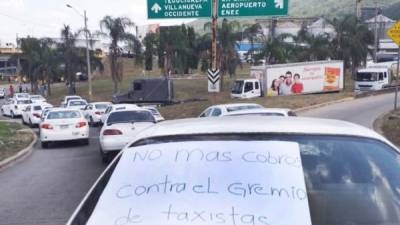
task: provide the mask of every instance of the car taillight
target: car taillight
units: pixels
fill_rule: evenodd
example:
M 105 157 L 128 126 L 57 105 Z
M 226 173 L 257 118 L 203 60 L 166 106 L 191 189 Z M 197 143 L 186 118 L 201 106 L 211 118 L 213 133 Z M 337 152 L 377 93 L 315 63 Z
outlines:
M 41 127 L 43 129 L 53 129 L 53 126 L 49 124 L 42 124 Z
M 37 118 L 41 118 L 41 115 L 37 113 L 33 113 L 33 116 Z
M 81 128 L 86 126 L 88 124 L 85 122 L 79 122 L 78 125 L 77 123 L 75 127 L 77 128 Z
M 103 131 L 103 135 L 122 135 L 122 132 L 120 130 L 112 129 L 108 129 Z
M 16 104 L 14 108 L 17 109 L 18 109 L 18 106 Z
M 102 115 L 104 113 L 102 112 L 95 112 L 96 115 Z

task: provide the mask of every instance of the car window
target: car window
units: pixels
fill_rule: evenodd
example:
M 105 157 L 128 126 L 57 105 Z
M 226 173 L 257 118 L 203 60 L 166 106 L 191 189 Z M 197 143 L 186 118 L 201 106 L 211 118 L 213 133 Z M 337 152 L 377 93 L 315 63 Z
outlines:
M 75 111 L 58 111 L 54 112 L 49 112 L 47 119 L 51 120 L 54 119 L 67 119 L 80 118 L 81 116 L 79 112 Z
M 25 109 L 25 111 L 31 111 L 31 106 L 27 106 Z
M 244 92 L 248 92 L 253 90 L 253 82 L 247 82 L 246 81 L 245 86 Z
M 106 109 L 108 106 L 108 104 L 95 104 L 95 108 L 98 109 Z
M 117 111 L 119 112 L 114 112 L 110 114 L 107 120 L 107 124 L 123 123 L 146 122 L 155 122 L 153 115 L 149 112 L 147 111 Z
M 217 117 L 221 115 L 222 113 L 221 109 L 217 107 L 215 108 L 214 109 L 212 112 L 211 116 L 213 117 Z
M 200 116 L 201 117 L 208 117 L 213 109 L 214 108 L 208 108 L 210 109 L 205 109 L 207 110 L 203 112 Z
M 296 117 L 297 115 L 295 112 L 291 111 L 289 111 L 288 114 L 288 116 Z
M 30 104 L 33 102 L 30 100 L 21 100 L 17 101 L 17 104 Z
M 229 112 L 231 112 L 243 110 L 255 109 L 259 109 L 263 107 L 259 105 L 239 105 L 241 106 L 236 106 L 228 107 L 227 110 Z
M 34 106 L 33 110 L 36 111 L 41 111 L 42 109 L 42 107 L 40 106 Z
M 82 106 L 87 104 L 83 101 L 70 101 L 69 105 L 72 106 Z
M 265 112 L 261 112 L 259 113 L 246 113 L 240 114 L 228 115 L 231 116 L 244 116 L 248 115 L 257 116 L 278 116 L 283 117 L 286 115 L 282 113 L 275 113 L 269 112 L 271 113 Z
M 259 88 L 259 83 L 257 82 L 255 82 L 255 89 L 258 90 Z
M 198 148 L 207 148 L 207 141 L 213 140 L 221 142 L 242 141 L 249 143 L 249 141 L 285 141 L 297 143 L 300 149 L 301 161 L 307 192 L 310 214 L 313 225 L 345 225 L 349 224 L 366 225 L 389 225 L 400 224 L 400 162 L 399 153 L 389 146 L 379 141 L 365 138 L 355 137 L 315 135 L 275 135 L 271 134 L 245 135 L 213 135 L 191 136 L 160 137 L 143 140 L 131 145 L 126 151 L 135 151 L 135 146 L 169 143 L 173 142 L 182 143 L 183 148 L 186 142 L 198 141 Z M 106 186 L 119 159 L 119 157 L 102 178 L 76 215 L 72 224 L 77 225 L 85 224 L 92 213 L 102 192 Z M 277 166 L 281 161 L 276 158 L 268 151 L 255 152 L 249 151 L 254 157 L 249 160 L 256 164 L 268 166 Z M 221 175 L 233 172 L 231 171 L 220 171 Z M 229 151 L 229 149 L 221 149 L 221 151 Z M 260 176 L 268 176 L 268 174 L 260 174 Z M 256 196 L 258 191 L 252 193 Z M 277 213 L 282 209 L 277 208 Z

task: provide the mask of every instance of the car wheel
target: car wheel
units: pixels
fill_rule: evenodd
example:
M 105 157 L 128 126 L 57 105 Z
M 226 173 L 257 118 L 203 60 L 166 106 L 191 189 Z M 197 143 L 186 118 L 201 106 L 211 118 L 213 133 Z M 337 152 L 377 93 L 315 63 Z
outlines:
M 89 126 L 94 127 L 95 125 L 95 124 L 92 117 L 90 117 L 89 120 Z
M 102 160 L 103 163 L 109 163 L 110 159 L 110 154 L 105 152 L 100 148 L 99 151 L 100 149 L 100 153 Z
M 84 139 L 80 142 L 82 142 L 82 144 L 86 146 L 87 145 L 89 145 L 89 139 Z
M 29 127 L 32 128 L 35 126 L 33 125 L 31 119 L 29 119 Z
M 41 146 L 43 149 L 47 149 L 49 145 L 49 143 L 47 142 L 42 142 L 44 141 L 41 142 Z
M 10 115 L 11 113 L 11 118 L 14 119 L 15 117 L 14 112 L 12 110 L 11 112 Z

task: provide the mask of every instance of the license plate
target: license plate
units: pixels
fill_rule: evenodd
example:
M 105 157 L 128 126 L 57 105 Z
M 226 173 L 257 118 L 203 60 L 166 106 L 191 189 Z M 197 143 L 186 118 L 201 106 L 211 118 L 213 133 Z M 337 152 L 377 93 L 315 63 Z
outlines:
M 78 132 L 72 132 L 72 135 L 77 136 L 81 133 Z
M 69 127 L 69 125 L 60 125 L 60 129 L 68 129 Z

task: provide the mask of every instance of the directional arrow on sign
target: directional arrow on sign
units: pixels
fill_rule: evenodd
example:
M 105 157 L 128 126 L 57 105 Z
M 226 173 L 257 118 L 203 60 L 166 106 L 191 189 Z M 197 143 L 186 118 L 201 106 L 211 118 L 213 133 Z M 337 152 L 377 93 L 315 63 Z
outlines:
M 157 13 L 162 10 L 162 9 L 158 3 L 156 3 L 152 6 L 151 10 L 155 12 L 156 13 Z
M 275 4 L 275 8 L 278 8 L 283 9 L 284 7 L 284 0 L 274 0 Z

